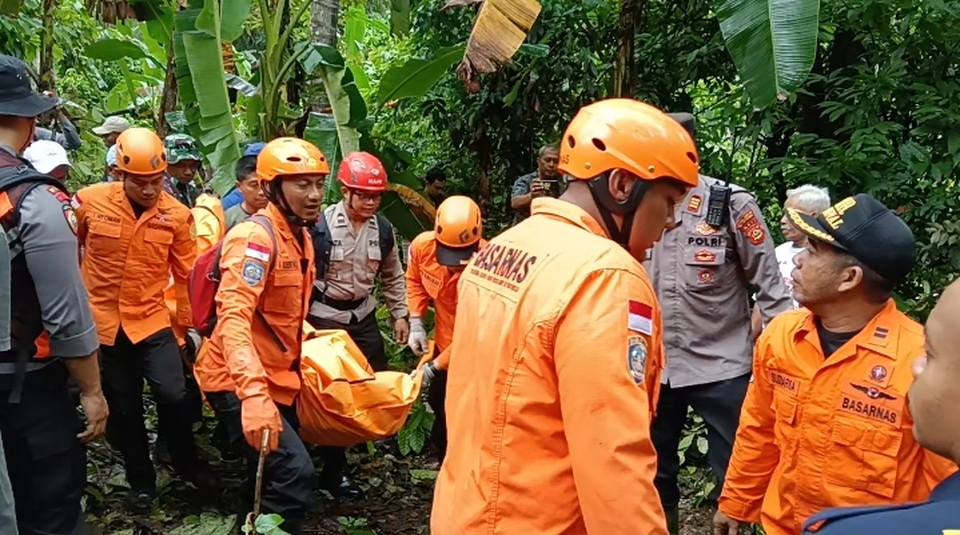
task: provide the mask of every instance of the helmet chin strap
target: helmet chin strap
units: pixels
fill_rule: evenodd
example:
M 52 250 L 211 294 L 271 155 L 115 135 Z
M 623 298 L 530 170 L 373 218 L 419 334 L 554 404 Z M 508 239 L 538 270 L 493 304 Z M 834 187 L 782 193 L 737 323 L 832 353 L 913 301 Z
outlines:
M 309 221 L 301 218 L 294 213 L 282 192 L 280 181 L 274 181 L 265 186 L 261 186 L 262 191 L 269 201 L 273 203 L 279 207 L 281 211 L 286 217 L 287 221 L 293 226 L 306 227 L 312 227 L 317 221 Z
M 625 201 L 618 201 L 609 193 L 609 173 L 587 182 L 592 197 L 597 206 L 599 213 L 613 240 L 629 251 L 629 244 L 634 220 L 640 204 L 649 187 L 650 182 L 638 179 L 634 183 L 630 193 Z M 612 214 L 622 215 L 623 221 L 621 225 L 617 225 Z

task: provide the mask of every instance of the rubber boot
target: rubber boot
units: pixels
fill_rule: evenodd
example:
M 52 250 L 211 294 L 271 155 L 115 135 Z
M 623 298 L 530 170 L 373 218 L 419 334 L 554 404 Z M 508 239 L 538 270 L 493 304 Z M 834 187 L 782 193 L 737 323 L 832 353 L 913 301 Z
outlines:
M 679 535 L 679 505 L 675 506 L 665 506 L 664 509 L 666 517 L 668 533 L 671 535 Z

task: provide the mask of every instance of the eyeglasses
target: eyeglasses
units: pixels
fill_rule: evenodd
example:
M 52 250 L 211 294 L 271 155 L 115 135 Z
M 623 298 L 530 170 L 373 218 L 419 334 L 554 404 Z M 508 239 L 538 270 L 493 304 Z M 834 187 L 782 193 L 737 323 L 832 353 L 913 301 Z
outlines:
M 368 201 L 379 202 L 382 197 L 382 193 L 376 192 L 367 192 L 351 189 L 350 192 L 362 201 Z

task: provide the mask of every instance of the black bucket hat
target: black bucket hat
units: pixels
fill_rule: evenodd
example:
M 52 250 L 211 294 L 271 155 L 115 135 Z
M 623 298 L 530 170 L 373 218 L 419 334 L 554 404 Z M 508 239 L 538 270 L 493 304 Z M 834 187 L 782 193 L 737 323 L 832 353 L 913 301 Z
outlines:
M 56 107 L 58 103 L 56 99 L 39 94 L 33 89 L 26 65 L 22 60 L 11 56 L 0 54 L 0 115 L 30 118 L 38 116 Z

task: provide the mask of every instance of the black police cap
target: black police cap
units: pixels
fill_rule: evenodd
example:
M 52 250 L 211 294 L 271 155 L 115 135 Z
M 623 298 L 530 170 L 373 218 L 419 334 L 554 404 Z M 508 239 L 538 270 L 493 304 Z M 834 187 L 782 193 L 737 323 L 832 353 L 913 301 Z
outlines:
M 787 210 L 788 217 L 795 227 L 809 237 L 821 241 L 845 251 L 889 282 L 896 284 L 904 281 L 914 266 L 915 260 L 916 242 L 912 231 L 902 219 L 877 200 L 867 194 L 859 194 L 842 200 L 814 217 L 791 208 Z

